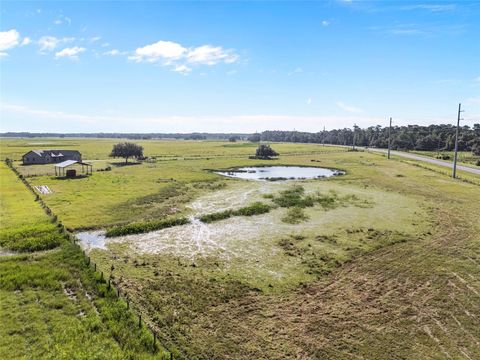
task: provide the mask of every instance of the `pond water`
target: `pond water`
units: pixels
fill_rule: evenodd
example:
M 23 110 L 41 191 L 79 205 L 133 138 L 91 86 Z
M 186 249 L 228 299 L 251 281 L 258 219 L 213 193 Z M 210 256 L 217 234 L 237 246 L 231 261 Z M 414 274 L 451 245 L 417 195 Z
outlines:
M 76 234 L 77 239 L 79 240 L 82 248 L 88 251 L 94 248 L 106 249 L 106 239 L 104 231 L 93 231 L 91 232 L 81 232 Z
M 325 168 L 313 167 L 287 166 L 269 166 L 267 167 L 245 167 L 224 171 L 216 171 L 217 174 L 229 177 L 251 180 L 269 181 L 304 179 L 308 179 L 323 178 L 345 174 L 344 172 L 337 170 Z

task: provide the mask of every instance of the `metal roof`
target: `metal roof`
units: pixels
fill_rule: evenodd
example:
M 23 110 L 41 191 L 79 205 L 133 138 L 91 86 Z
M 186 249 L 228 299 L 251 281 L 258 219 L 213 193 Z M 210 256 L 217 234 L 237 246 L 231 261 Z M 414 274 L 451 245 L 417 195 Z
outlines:
M 62 162 L 54 165 L 56 166 L 54 167 L 63 168 L 76 164 L 82 165 L 86 165 L 91 166 L 91 164 L 82 162 L 81 161 L 71 160 L 67 160 Z

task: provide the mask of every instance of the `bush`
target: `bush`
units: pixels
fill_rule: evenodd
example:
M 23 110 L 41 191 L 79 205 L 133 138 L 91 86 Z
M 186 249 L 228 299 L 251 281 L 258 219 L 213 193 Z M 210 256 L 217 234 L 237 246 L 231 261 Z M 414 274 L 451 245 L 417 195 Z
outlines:
M 160 220 L 152 221 L 146 221 L 133 223 L 126 225 L 114 227 L 107 230 L 105 236 L 108 237 L 113 237 L 129 235 L 149 232 L 159 230 L 170 227 L 187 224 L 191 221 L 184 217 L 180 217 L 178 218 L 169 218 Z
M 305 207 L 310 207 L 314 205 L 314 202 L 311 196 L 304 197 L 304 191 L 305 191 L 303 187 L 299 185 L 296 185 L 291 188 L 280 192 L 280 196 L 274 198 L 273 200 L 278 206 L 287 208 L 296 206 L 304 208 Z
M 256 202 L 251 205 L 241 208 L 233 212 L 233 215 L 238 216 L 250 216 L 263 214 L 269 212 L 271 208 L 269 205 L 260 202 Z
M 227 210 L 220 212 L 208 214 L 204 215 L 199 218 L 202 222 L 206 223 L 210 223 L 216 221 L 223 220 L 229 218 L 233 216 L 249 216 L 258 215 L 262 214 L 267 213 L 271 210 L 271 206 L 260 202 L 256 202 L 248 206 L 235 210 Z
M 231 217 L 234 211 L 230 210 L 225 210 L 227 211 L 218 212 L 204 215 L 200 216 L 199 220 L 205 223 L 211 223 L 217 221 L 226 219 Z
M 282 221 L 286 223 L 293 224 L 297 224 L 304 221 L 308 220 L 309 218 L 305 213 L 304 209 L 300 207 L 296 206 L 287 210 L 287 212 L 286 216 L 282 218 Z

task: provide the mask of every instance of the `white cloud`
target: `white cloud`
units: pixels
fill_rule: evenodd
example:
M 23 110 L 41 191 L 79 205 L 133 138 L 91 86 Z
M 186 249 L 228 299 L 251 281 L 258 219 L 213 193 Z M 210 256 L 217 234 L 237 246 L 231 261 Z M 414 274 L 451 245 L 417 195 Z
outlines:
M 290 130 L 294 127 L 300 131 L 320 131 L 324 125 L 329 129 L 349 127 L 354 123 L 362 127 L 377 124 L 385 124 L 385 119 L 355 116 L 304 116 L 263 114 L 241 115 L 227 115 L 169 116 L 155 115 L 140 117 L 122 113 L 117 115 L 82 114 L 30 108 L 25 106 L 0 103 L 0 109 L 3 117 L 9 121 L 2 121 L 2 131 L 25 131 L 38 132 L 52 131 L 59 132 L 72 131 L 72 126 L 77 131 L 83 131 L 87 128 L 92 132 L 115 132 L 120 126 L 124 132 L 143 132 L 147 129 L 152 132 L 241 132 L 252 133 L 256 131 L 273 130 Z M 25 119 L 49 119 L 49 122 L 38 122 L 38 128 L 32 127 L 32 123 Z M 66 125 L 65 120 L 70 120 L 73 122 Z M 396 123 L 400 124 L 400 119 Z
M 303 73 L 303 68 L 299 67 L 296 67 L 294 70 L 288 73 L 289 76 L 296 74 Z
M 308 98 L 307 101 L 307 105 L 310 105 L 312 102 L 312 98 Z
M 182 64 L 183 65 L 178 65 L 172 70 L 179 73 L 186 75 L 193 70 L 187 66 Z
M 183 46 L 177 43 L 169 41 L 157 41 L 159 42 L 139 48 L 135 49 L 135 55 L 129 58 L 138 62 L 144 61 L 151 62 L 163 61 L 169 63 L 173 60 L 182 58 L 187 51 Z
M 326 27 L 330 25 L 330 21 L 326 20 L 324 20 L 321 22 L 322 26 Z
M 90 40 L 91 43 L 96 42 L 102 39 L 101 38 L 100 36 L 94 36 L 96 37 L 92 37 Z
M 480 76 L 479 76 L 475 78 L 474 81 L 476 82 L 480 82 Z
M 104 43 L 100 46 L 103 47 L 108 47 L 111 45 L 107 42 L 105 43 Z
M 198 47 L 188 48 L 176 42 L 166 41 L 161 40 L 155 43 L 141 47 L 136 49 L 134 54 L 128 57 L 128 59 L 138 62 L 158 63 L 161 65 L 171 67 L 171 70 L 180 73 L 185 74 L 193 70 L 190 66 L 208 65 L 212 66 L 221 63 L 230 64 L 235 62 L 240 58 L 232 49 L 225 49 L 219 46 L 203 45 Z
M 228 64 L 236 62 L 238 60 L 238 56 L 231 50 L 227 50 L 220 47 L 216 47 L 209 45 L 204 45 L 192 49 L 188 51 L 187 58 L 187 62 L 208 65 L 214 65 L 220 62 L 228 63 Z
M 57 37 L 49 36 L 43 36 L 38 40 L 38 44 L 40 47 L 40 51 L 42 52 L 47 51 L 51 51 L 55 49 L 57 45 L 61 42 L 61 40 L 56 38 Z
M 410 5 L 401 7 L 401 10 L 426 10 L 432 12 L 447 12 L 456 10 L 456 4 L 419 4 L 417 5 Z
M 11 30 L 0 32 L 0 51 L 2 51 L 10 49 L 18 45 L 20 39 L 20 35 L 18 31 L 14 29 L 11 29 Z
M 338 107 L 347 112 L 352 113 L 362 113 L 363 111 L 364 110 L 351 105 L 345 104 L 345 103 L 341 101 L 337 101 L 336 104 Z
M 72 37 L 57 38 L 53 36 L 42 36 L 37 42 L 40 48 L 40 52 L 43 53 L 47 52 L 52 51 L 59 45 L 62 43 L 66 43 L 74 41 L 75 39 L 76 38 Z
M 122 52 L 117 49 L 114 49 L 107 51 L 103 53 L 103 55 L 116 56 L 125 55 L 126 53 L 127 52 Z
M 26 37 L 22 40 L 21 45 L 21 46 L 25 46 L 30 44 L 31 43 L 31 39 L 28 37 Z
M 56 19 L 52 22 L 56 25 L 62 25 L 64 23 L 71 25 L 71 19 L 62 15 L 60 15 L 59 18 Z
M 480 96 L 475 96 L 477 97 L 472 97 L 467 99 L 466 102 L 472 104 L 479 104 L 480 106 Z
M 86 50 L 85 48 L 74 46 L 76 47 L 66 48 L 65 48 L 60 51 L 55 53 L 55 57 L 58 58 L 66 57 L 67 58 L 74 59 L 78 59 L 78 55 Z

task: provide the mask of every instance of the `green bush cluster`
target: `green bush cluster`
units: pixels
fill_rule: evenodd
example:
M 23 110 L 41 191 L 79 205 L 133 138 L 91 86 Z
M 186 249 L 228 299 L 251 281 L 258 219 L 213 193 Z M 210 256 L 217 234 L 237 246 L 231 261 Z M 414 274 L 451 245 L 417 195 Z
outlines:
M 304 209 L 300 207 L 296 206 L 295 207 L 289 208 L 286 214 L 282 219 L 283 222 L 291 224 L 296 224 L 300 223 L 309 219 L 309 218 L 305 213 Z
M 175 218 L 170 218 L 159 220 L 151 221 L 147 221 L 137 222 L 121 226 L 111 228 L 106 231 L 106 237 L 113 237 L 129 235 L 149 232 L 175 226 L 182 225 L 189 223 L 188 219 L 184 217 L 179 217 Z
M 328 194 L 323 194 L 317 193 L 313 195 L 305 195 L 305 191 L 303 187 L 299 185 L 295 185 L 290 188 L 286 190 L 281 191 L 279 195 L 273 197 L 273 202 L 277 205 L 284 208 L 290 208 L 294 207 L 301 208 L 312 207 L 317 204 L 318 204 L 325 208 L 330 208 L 334 207 L 338 198 L 337 193 L 331 192 Z
M 29 252 L 52 249 L 60 245 L 62 241 L 65 237 L 55 225 L 51 223 L 44 223 L 46 224 L 26 225 L 18 228 L 2 229 L 0 232 L 0 246 L 14 251 L 25 252 Z
M 200 217 L 200 221 L 205 223 L 209 223 L 229 218 L 233 216 L 249 216 L 258 215 L 262 214 L 267 213 L 271 210 L 271 206 L 260 202 L 256 202 L 248 206 L 235 210 L 228 210 L 204 215 Z

